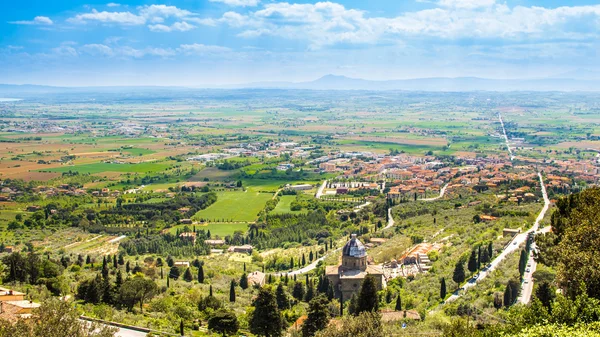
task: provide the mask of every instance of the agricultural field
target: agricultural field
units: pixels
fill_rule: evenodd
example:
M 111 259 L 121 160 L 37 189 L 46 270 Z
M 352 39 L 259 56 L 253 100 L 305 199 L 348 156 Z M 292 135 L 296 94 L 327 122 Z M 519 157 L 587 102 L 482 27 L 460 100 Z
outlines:
M 217 202 L 206 209 L 199 211 L 191 218 L 198 221 L 202 220 L 210 222 L 229 222 L 233 221 L 246 222 L 254 222 L 258 216 L 258 214 L 264 207 L 266 202 L 272 199 L 273 194 L 267 193 L 253 192 L 249 190 L 245 191 L 217 192 Z

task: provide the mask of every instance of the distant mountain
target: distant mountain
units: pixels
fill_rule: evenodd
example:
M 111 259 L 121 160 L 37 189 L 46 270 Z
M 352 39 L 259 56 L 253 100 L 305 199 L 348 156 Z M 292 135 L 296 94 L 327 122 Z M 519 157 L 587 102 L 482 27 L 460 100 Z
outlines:
M 156 92 L 165 94 L 171 92 L 183 93 L 196 91 L 202 89 L 291 89 L 314 90 L 371 90 L 438 91 L 454 92 L 479 91 L 600 91 L 600 73 L 581 70 L 541 79 L 489 79 L 473 77 L 440 78 L 424 78 L 376 81 L 329 74 L 313 81 L 303 82 L 261 82 L 206 88 L 145 86 L 119 87 L 58 87 L 34 85 L 20 85 L 0 84 L 0 97 L 15 94 L 76 93 L 82 92 L 91 93 L 136 93 L 145 94 Z M 590 78 L 569 78 L 568 75 L 581 77 L 585 75 Z
M 600 71 L 591 70 L 587 69 L 580 68 L 571 71 L 551 76 L 551 78 L 566 78 L 580 80 L 600 80 Z
M 441 78 L 423 78 L 400 80 L 375 81 L 335 75 L 330 74 L 313 81 L 296 83 L 290 82 L 277 82 L 253 83 L 229 86 L 227 88 L 282 89 L 334 90 L 396 90 L 419 91 L 449 91 L 453 92 L 466 91 L 600 91 L 600 80 L 588 80 L 565 78 L 528 79 L 489 79 L 473 77 Z

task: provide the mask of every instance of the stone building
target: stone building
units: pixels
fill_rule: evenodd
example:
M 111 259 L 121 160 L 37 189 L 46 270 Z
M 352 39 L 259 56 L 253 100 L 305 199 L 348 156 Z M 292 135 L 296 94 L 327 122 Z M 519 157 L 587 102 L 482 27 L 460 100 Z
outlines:
M 378 291 L 386 287 L 383 269 L 382 265 L 374 265 L 368 263 L 366 250 L 364 245 L 357 239 L 356 234 L 352 234 L 351 238 L 345 245 L 342 250 L 342 259 L 341 264 L 334 266 L 326 266 L 326 276 L 333 285 L 337 299 L 342 295 L 344 301 L 350 299 L 353 294 L 358 293 L 365 278 L 369 275 L 374 277 Z

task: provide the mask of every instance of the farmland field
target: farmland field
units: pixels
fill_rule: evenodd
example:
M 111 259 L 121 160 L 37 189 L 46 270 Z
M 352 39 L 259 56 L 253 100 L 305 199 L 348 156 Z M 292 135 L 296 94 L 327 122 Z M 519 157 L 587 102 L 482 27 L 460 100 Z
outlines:
M 146 162 L 148 163 L 132 164 L 122 164 L 102 163 L 86 164 L 70 166 L 63 166 L 44 170 L 42 171 L 55 172 L 59 172 L 59 173 L 72 171 L 74 172 L 96 174 L 106 172 L 121 172 L 125 173 L 130 172 L 136 172 L 140 173 L 147 172 L 156 172 L 164 170 L 171 166 L 169 163 L 159 162 L 161 163 L 153 162 Z
M 247 191 L 236 191 L 232 192 L 217 192 L 217 202 L 207 208 L 196 213 L 193 218 L 196 219 L 204 219 L 210 221 L 221 221 L 222 218 L 226 221 L 245 221 L 250 222 L 255 221 L 257 215 L 264 207 L 266 202 L 272 198 L 272 194 L 268 193 L 262 193 Z
M 303 211 L 293 211 L 289 208 L 291 208 L 291 203 L 296 200 L 296 196 L 290 195 L 285 195 L 280 197 L 280 200 L 275 208 L 272 212 L 273 213 L 300 213 Z
M 196 230 L 209 230 L 211 233 L 211 237 L 213 238 L 217 236 L 222 238 L 228 235 L 232 235 L 236 231 L 240 231 L 244 232 L 248 229 L 248 224 L 244 222 L 236 222 L 234 223 L 211 223 L 200 225 L 195 225 Z M 169 231 L 170 233 L 175 234 L 179 228 L 181 231 L 186 225 L 178 225 L 173 227 Z

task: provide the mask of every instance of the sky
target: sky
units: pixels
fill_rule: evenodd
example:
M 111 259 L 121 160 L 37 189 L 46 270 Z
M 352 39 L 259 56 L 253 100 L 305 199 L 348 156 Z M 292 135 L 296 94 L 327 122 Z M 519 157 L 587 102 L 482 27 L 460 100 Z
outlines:
M 600 71 L 600 1 L 578 0 L 565 1 L 547 0 L 339 0 L 330 2 L 259 0 L 184 0 L 160 2 L 137 1 L 91 2 L 68 0 L 19 0 L 4 6 L 0 18 L 0 83 L 69 86 L 104 86 L 149 85 L 209 87 L 243 83 L 289 81 L 297 82 L 313 80 L 328 74 L 376 80 L 434 77 L 541 78 L 583 69 L 595 72 Z

